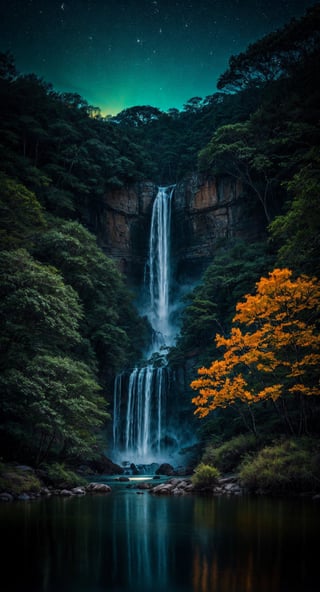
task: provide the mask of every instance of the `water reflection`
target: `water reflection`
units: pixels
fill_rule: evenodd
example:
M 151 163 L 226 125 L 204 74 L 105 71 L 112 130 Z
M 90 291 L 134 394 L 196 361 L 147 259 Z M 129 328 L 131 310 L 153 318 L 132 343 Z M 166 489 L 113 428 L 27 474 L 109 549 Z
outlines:
M 143 589 L 152 590 L 154 581 L 160 590 L 166 590 L 168 565 L 167 566 L 168 534 L 169 523 L 167 513 L 168 507 L 161 499 L 159 504 L 154 504 L 155 500 L 148 495 L 139 496 L 129 495 L 122 500 L 118 499 L 113 513 L 112 520 L 113 543 L 112 547 L 113 563 L 113 581 L 122 581 L 128 589 L 133 589 L 137 582 L 143 583 Z
M 0 507 L 1 527 L 5 529 L 2 580 L 10 579 L 10 592 L 129 592 L 313 592 L 317 591 L 317 546 L 320 523 L 317 503 L 305 500 L 228 499 L 224 498 L 156 498 L 146 493 L 140 496 L 134 491 L 122 491 L 107 496 L 72 499 L 55 499 L 27 504 L 17 503 Z
M 316 591 L 318 588 L 316 568 L 317 560 L 317 530 L 319 526 L 319 513 L 315 505 L 295 500 L 290 501 L 246 498 L 230 500 L 222 498 L 207 501 L 204 506 L 202 499 L 196 499 L 194 508 L 197 535 L 195 541 L 193 561 L 193 592 L 271 592 Z

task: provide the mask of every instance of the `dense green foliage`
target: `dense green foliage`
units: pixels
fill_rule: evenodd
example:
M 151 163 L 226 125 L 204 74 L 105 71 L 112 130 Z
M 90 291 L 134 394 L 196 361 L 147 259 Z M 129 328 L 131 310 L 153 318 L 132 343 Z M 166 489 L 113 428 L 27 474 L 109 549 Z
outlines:
M 98 245 L 95 236 L 82 224 L 94 220 L 101 205 L 100 200 L 108 186 L 116 186 L 142 178 L 147 161 L 115 125 L 103 120 L 77 95 L 59 95 L 48 85 L 34 76 L 17 76 L 10 54 L 2 54 L 1 59 L 0 98 L 1 105 L 0 242 L 0 311 L 1 421 L 0 438 L 2 453 L 6 458 L 21 459 L 38 464 L 53 459 L 71 460 L 92 458 L 101 452 L 103 444 L 101 435 L 109 416 L 106 403 L 111 399 L 111 385 L 115 373 L 140 355 L 147 331 L 146 323 L 139 318 L 123 278 L 111 260 L 106 257 Z M 136 159 L 134 165 L 129 156 L 134 152 Z
M 110 383 L 116 372 L 138 358 L 149 332 L 144 320 L 138 317 L 123 278 L 111 260 L 105 256 L 96 239 L 105 208 L 104 197 L 106 190 L 150 179 L 159 184 L 171 184 L 193 174 L 235 177 L 240 182 L 249 208 L 263 213 L 266 227 L 259 242 L 252 243 L 230 238 L 218 246 L 212 261 L 198 285 L 186 299 L 178 342 L 168 355 L 172 368 L 186 367 L 187 383 L 192 381 L 197 367 L 217 358 L 215 333 L 228 337 L 235 307 L 275 265 L 289 267 L 295 276 L 302 273 L 319 276 L 320 172 L 319 140 L 320 94 L 318 71 L 320 52 L 319 33 L 320 5 L 315 5 L 306 15 L 252 45 L 241 55 L 231 57 L 227 71 L 219 78 L 219 92 L 204 98 L 192 97 L 181 111 L 170 109 L 166 114 L 151 106 L 132 107 L 113 117 L 105 118 L 77 94 L 59 93 L 35 75 L 17 75 L 11 54 L 0 54 L 0 314 L 1 416 L 0 443 L 5 457 L 39 463 L 92 457 L 101 451 L 101 435 L 108 417 L 106 401 L 111 399 Z M 223 470 L 236 470 L 245 452 L 260 449 L 244 435 L 248 409 L 216 410 L 202 424 L 200 435 L 208 446 L 203 462 Z M 257 409 L 255 421 L 263 442 L 272 434 L 278 436 L 286 430 L 281 415 L 269 401 Z M 319 433 L 319 407 L 314 405 L 310 427 L 314 436 Z M 253 479 L 247 462 L 242 469 L 243 480 L 250 484 Z M 215 468 L 201 468 L 201 480 Z M 229 445 L 223 441 L 237 436 Z M 296 442 L 290 450 L 294 459 Z M 261 452 L 261 470 L 265 460 Z
M 319 20 L 320 5 L 315 5 L 302 19 L 294 20 L 282 29 L 265 37 L 242 54 L 231 58 L 227 72 L 221 76 L 218 87 L 232 98 L 251 95 L 259 101 L 246 116 L 222 121 L 212 132 L 211 139 L 199 152 L 199 169 L 203 174 L 228 175 L 241 180 L 245 194 L 257 202 L 265 213 L 266 233 L 259 244 L 244 244 L 229 240 L 218 248 L 215 256 L 199 284 L 188 297 L 182 317 L 181 333 L 175 348 L 171 352 L 172 364 L 179 364 L 184 359 L 188 358 L 188 376 L 194 380 L 198 366 L 210 364 L 219 357 L 215 342 L 215 335 L 229 336 L 236 304 L 253 291 L 259 279 L 276 266 L 291 268 L 295 277 L 302 273 L 319 277 L 319 123 L 320 88 L 317 70 L 320 54 Z M 251 447 L 252 456 L 271 435 L 290 434 L 294 426 L 299 426 L 301 414 L 305 413 L 304 405 L 311 409 L 309 429 L 315 437 L 319 435 L 320 420 L 318 397 L 312 397 L 304 403 L 297 397 L 281 403 L 280 407 L 273 402 L 259 403 L 253 416 L 250 404 L 234 405 L 230 409 L 212 411 L 208 418 L 202 419 L 199 432 L 207 451 L 202 458 L 203 462 L 223 470 L 237 470 L 242 453 L 237 438 L 241 439 L 254 422 L 256 431 L 259 435 L 259 444 Z M 320 389 L 317 381 L 310 375 L 315 392 Z M 290 416 L 293 422 L 291 426 L 285 424 Z M 302 488 L 303 479 L 300 471 L 300 483 Z M 263 386 L 257 382 L 257 390 Z
M 234 471 L 237 469 L 240 463 L 249 452 L 252 453 L 261 447 L 261 442 L 252 434 L 240 434 L 219 445 L 215 445 L 214 443 L 209 443 L 206 447 L 202 458 L 203 462 L 211 466 L 217 467 L 221 472 L 226 473 Z
M 317 490 L 319 487 L 320 455 L 319 440 L 305 438 L 300 440 L 290 439 L 265 447 L 261 450 L 254 459 L 250 455 L 244 460 L 239 469 L 239 474 L 242 484 L 250 490 L 257 491 L 282 493 L 287 492 L 304 492 Z
M 216 351 L 214 336 L 216 332 L 226 334 L 229 330 L 234 311 L 235 304 L 244 294 L 253 289 L 256 281 L 272 264 L 274 257 L 265 242 L 255 243 L 245 243 L 239 240 L 230 241 L 220 248 L 213 260 L 205 272 L 201 282 L 186 298 L 186 306 L 182 314 L 182 324 L 181 333 L 176 346 L 170 353 L 172 363 L 180 363 L 184 357 L 194 357 L 203 364 L 210 360 Z

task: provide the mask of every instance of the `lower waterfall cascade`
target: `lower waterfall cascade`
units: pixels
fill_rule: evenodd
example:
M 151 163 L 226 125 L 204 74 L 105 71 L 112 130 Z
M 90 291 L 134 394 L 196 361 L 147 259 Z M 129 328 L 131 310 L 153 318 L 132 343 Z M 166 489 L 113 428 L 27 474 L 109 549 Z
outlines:
M 133 458 L 135 463 L 145 464 L 161 460 L 166 453 L 170 439 L 168 432 L 167 401 L 171 378 L 170 370 L 161 356 L 162 364 L 155 366 L 150 360 L 141 367 L 136 367 L 130 372 L 123 372 L 116 377 L 114 387 L 113 422 L 113 449 L 114 457 L 126 461 Z M 147 316 L 153 331 L 153 339 L 145 356 L 149 359 L 156 354 L 163 356 L 165 348 L 174 344 L 174 328 L 170 321 L 172 271 L 170 246 L 171 240 L 171 207 L 174 191 L 174 186 L 160 187 L 153 204 L 151 220 L 148 255 L 145 267 L 145 279 L 143 288 L 147 303 L 142 313 Z

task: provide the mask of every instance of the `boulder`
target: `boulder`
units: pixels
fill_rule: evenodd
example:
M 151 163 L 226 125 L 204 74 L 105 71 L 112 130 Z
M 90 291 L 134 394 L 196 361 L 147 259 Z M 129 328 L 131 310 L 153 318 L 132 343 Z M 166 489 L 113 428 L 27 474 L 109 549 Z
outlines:
M 156 472 L 156 475 L 160 475 L 171 476 L 174 474 L 174 470 L 173 466 L 168 463 L 162 463 Z
M 146 482 L 141 482 L 143 483 L 139 483 L 137 487 L 138 489 L 147 490 L 151 489 L 154 486 L 150 483 Z
M 138 475 L 140 474 L 138 469 L 136 465 L 133 463 L 131 463 L 130 466 L 131 474 L 134 475 Z
M 185 495 L 185 491 L 181 488 L 178 485 L 177 487 L 171 490 L 171 494 L 176 496 L 180 496 Z
M 91 493 L 108 493 L 112 491 L 110 486 L 106 484 L 102 483 L 98 483 L 92 482 L 86 488 L 87 491 Z
M 16 469 L 23 472 L 28 472 L 33 473 L 35 472 L 33 468 L 27 465 L 18 465 L 17 464 Z
M 182 480 L 174 478 L 166 482 L 153 487 L 150 489 L 150 493 L 158 495 L 172 495 L 179 496 L 184 495 L 191 492 L 194 488 L 191 481 L 186 480 Z
M 83 487 L 74 487 L 76 488 L 72 488 L 72 490 L 71 490 L 74 495 L 85 495 L 86 493 L 85 488 Z
M 20 494 L 17 498 L 20 501 L 28 501 L 32 498 L 29 497 L 31 496 L 25 493 Z
M 123 474 L 124 470 L 120 465 L 115 464 L 112 460 L 108 458 L 103 455 L 102 454 L 99 458 L 89 462 L 88 467 L 96 473 L 100 474 L 111 475 Z
M 6 492 L 2 492 L 4 493 L 0 493 L 0 502 L 9 502 L 14 500 L 14 498 L 11 493 Z

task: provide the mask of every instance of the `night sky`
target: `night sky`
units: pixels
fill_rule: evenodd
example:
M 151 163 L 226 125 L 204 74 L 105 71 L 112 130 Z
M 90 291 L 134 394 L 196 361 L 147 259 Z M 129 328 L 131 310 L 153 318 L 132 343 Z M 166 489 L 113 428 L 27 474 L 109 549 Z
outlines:
M 229 57 L 243 51 L 249 43 L 280 27 L 292 18 L 302 16 L 316 1 L 296 0 L 133 0 L 0 0 L 0 51 L 9 51 L 15 56 L 17 70 L 22 73 L 33 72 L 52 84 L 57 91 L 77 92 L 92 105 L 100 107 L 103 114 L 114 114 L 125 108 L 137 105 L 151 105 L 164 110 L 174 107 L 181 109 L 186 101 L 195 96 L 205 97 L 216 92 L 217 79 L 226 69 Z

